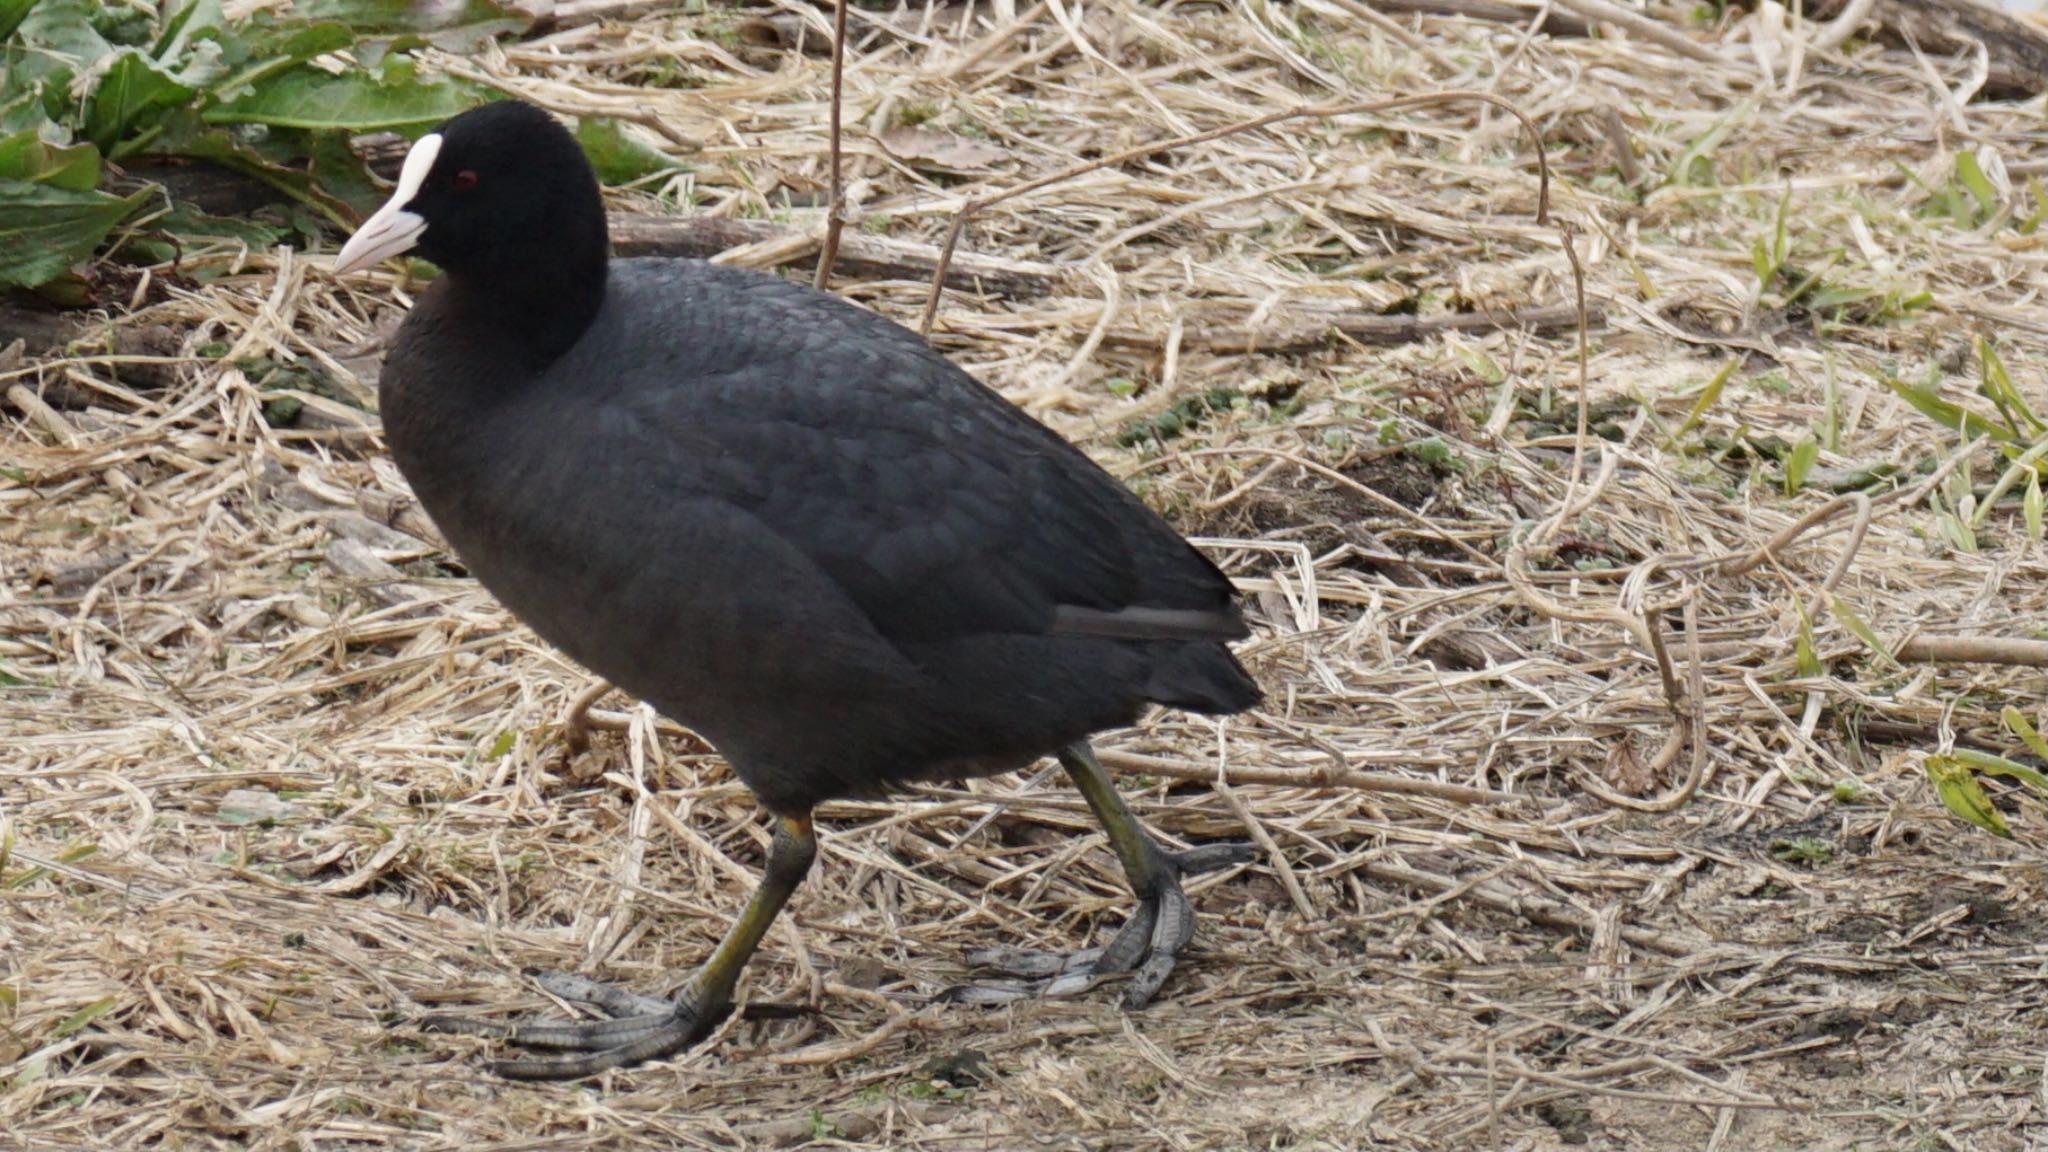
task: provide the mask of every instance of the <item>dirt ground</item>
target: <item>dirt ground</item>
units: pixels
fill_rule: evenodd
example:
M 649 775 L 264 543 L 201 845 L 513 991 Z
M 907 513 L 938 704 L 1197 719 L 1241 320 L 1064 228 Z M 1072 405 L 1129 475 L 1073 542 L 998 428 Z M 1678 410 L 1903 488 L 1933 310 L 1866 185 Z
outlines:
M 1824 50 L 1739 12 L 1661 13 L 1704 57 L 1502 6 L 1508 20 L 1383 15 L 1350 0 L 1214 5 L 1060 1 L 856 16 L 848 80 L 849 296 L 915 325 L 933 245 L 963 200 L 1118 151 L 1295 106 L 1469 89 L 1524 113 L 1545 139 L 1552 214 L 1539 222 L 1537 151 L 1505 108 L 1470 98 L 1284 124 L 1117 162 L 987 210 L 963 240 L 1002 291 L 947 293 L 932 338 L 974 373 L 1089 450 L 1200 541 L 1247 591 L 1266 706 L 1223 723 L 1165 713 L 1100 742 L 1138 812 L 1175 843 L 1251 838 L 1259 860 L 1193 885 L 1202 936 L 1157 1005 L 1126 1015 L 1111 990 L 990 1010 L 933 1003 L 977 943 L 1078 947 L 1112 930 L 1129 904 L 1115 861 L 1071 790 L 1030 773 L 825 809 L 822 861 L 749 971 L 745 1000 L 814 1008 L 784 1020 L 739 1020 L 685 1056 L 571 1085 L 507 1085 L 481 1069 L 489 1044 L 410 1028 L 424 1010 L 551 1011 L 526 970 L 563 968 L 664 992 L 706 954 L 759 875 L 765 825 L 716 755 L 620 695 L 601 700 L 593 747 L 571 754 L 558 721 L 589 681 L 462 576 L 380 447 L 373 408 L 378 347 L 411 290 L 384 272 L 335 283 L 325 253 L 199 251 L 69 346 L 0 362 L 0 1149 L 856 1149 L 1995 1150 L 2047 1147 L 2048 949 L 2041 805 L 2004 781 L 1985 784 L 2014 833 L 2002 841 L 1945 811 L 1925 761 L 1954 747 L 2025 757 L 2000 709 L 2042 720 L 2043 551 L 2006 458 L 2044 433 L 1976 391 L 2002 369 L 2024 404 L 2048 412 L 2041 103 L 1972 102 L 1976 63 L 1858 39 Z M 726 257 L 804 275 L 822 226 L 828 62 L 791 41 L 816 10 L 618 2 L 529 39 L 431 62 L 574 114 L 625 116 L 689 167 L 614 195 L 619 213 L 749 221 L 758 239 Z M 905 271 L 861 272 L 859 245 L 890 242 Z M 1935 420 L 1945 402 L 1977 413 L 1966 438 Z M 1584 270 L 1585 347 L 1574 326 L 1574 262 Z

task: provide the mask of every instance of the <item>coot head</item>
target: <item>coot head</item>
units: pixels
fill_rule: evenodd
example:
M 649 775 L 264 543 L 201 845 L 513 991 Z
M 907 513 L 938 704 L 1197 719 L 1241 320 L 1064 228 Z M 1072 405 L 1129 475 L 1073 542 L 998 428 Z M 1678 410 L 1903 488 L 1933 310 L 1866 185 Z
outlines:
M 415 252 L 458 280 L 562 284 L 562 276 L 595 267 L 600 275 L 609 253 L 604 211 L 595 176 L 573 136 L 545 112 L 527 103 L 507 100 L 477 107 L 448 121 L 415 143 L 405 159 L 392 197 L 355 232 L 336 258 L 335 273 L 346 273 L 407 252 Z

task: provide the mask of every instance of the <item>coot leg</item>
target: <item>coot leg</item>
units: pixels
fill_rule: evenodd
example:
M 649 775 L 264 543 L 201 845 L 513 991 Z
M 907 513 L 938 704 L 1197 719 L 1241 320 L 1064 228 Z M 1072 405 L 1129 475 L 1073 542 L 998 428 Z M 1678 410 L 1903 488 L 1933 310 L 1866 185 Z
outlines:
M 1196 919 L 1180 883 L 1181 878 L 1249 861 L 1255 853 L 1249 844 L 1217 844 L 1178 853 L 1162 849 L 1143 829 L 1084 740 L 1062 750 L 1057 757 L 1106 831 L 1139 900 L 1132 916 L 1107 945 L 1070 954 L 1007 948 L 976 949 L 967 958 L 972 966 L 1017 980 L 1013 983 L 969 985 L 948 990 L 945 998 L 968 1003 L 1002 1003 L 1034 995 L 1057 997 L 1079 993 L 1110 976 L 1132 973 L 1123 998 L 1126 1008 L 1137 1009 L 1146 1005 L 1170 976 L 1179 955 L 1194 934 Z
M 725 937 L 672 1003 L 613 989 L 576 976 L 543 976 L 543 984 L 565 997 L 594 1005 L 617 1018 L 602 1021 L 570 1022 L 535 1020 L 504 1023 L 438 1014 L 423 1018 L 422 1028 L 500 1038 L 523 1046 L 585 1053 L 570 1058 L 530 1058 L 493 1061 L 492 1068 L 499 1076 L 528 1080 L 571 1079 L 674 1054 L 706 1035 L 729 1011 L 738 978 L 777 915 L 807 873 L 816 855 L 816 841 L 809 815 L 778 816 L 762 882 Z

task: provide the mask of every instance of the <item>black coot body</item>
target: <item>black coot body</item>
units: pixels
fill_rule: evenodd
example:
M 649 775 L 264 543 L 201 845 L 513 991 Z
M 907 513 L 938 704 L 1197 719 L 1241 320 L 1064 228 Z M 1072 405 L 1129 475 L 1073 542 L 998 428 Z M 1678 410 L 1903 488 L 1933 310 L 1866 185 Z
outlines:
M 815 803 L 911 781 L 1009 770 L 1135 719 L 1149 703 L 1220 714 L 1253 706 L 1260 692 L 1223 642 L 1247 635 L 1228 579 L 1103 469 L 895 323 L 811 288 L 757 273 L 683 259 L 609 260 L 598 188 L 571 136 L 537 108 L 508 101 L 468 112 L 414 148 L 394 199 L 356 235 L 340 263 L 355 266 L 412 247 L 445 270 L 421 295 L 391 345 L 379 385 L 387 442 L 421 502 L 474 575 L 536 632 L 606 679 L 703 735 L 773 812 L 801 822 Z

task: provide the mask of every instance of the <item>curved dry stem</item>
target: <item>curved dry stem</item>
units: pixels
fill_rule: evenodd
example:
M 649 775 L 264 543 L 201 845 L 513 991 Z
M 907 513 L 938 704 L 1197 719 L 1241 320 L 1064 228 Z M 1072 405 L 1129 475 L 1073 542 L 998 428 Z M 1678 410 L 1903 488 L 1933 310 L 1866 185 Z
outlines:
M 1549 224 L 1549 167 L 1542 149 L 1542 135 L 1528 117 L 1509 100 L 1492 94 L 1467 89 L 1380 100 L 1306 106 L 1271 113 L 1217 128 L 1139 146 L 1042 175 L 993 194 L 969 200 L 955 212 L 942 243 L 918 329 L 921 335 L 929 336 L 953 256 L 967 220 L 991 206 L 1081 175 L 1159 152 L 1226 138 L 1270 125 L 1303 118 L 1329 119 L 1339 116 L 1474 100 L 1497 107 L 1517 120 L 1535 147 L 1539 176 L 1538 203 L 1534 219 L 1537 224 Z
M 1575 513 L 1575 495 L 1583 478 L 1585 450 L 1589 432 L 1589 342 L 1584 268 L 1578 256 L 1570 230 L 1563 221 L 1558 221 L 1556 228 L 1573 277 L 1576 320 L 1577 406 L 1572 467 L 1564 499 L 1559 503 L 1559 512 L 1537 529 L 1534 536 L 1545 540 Z

